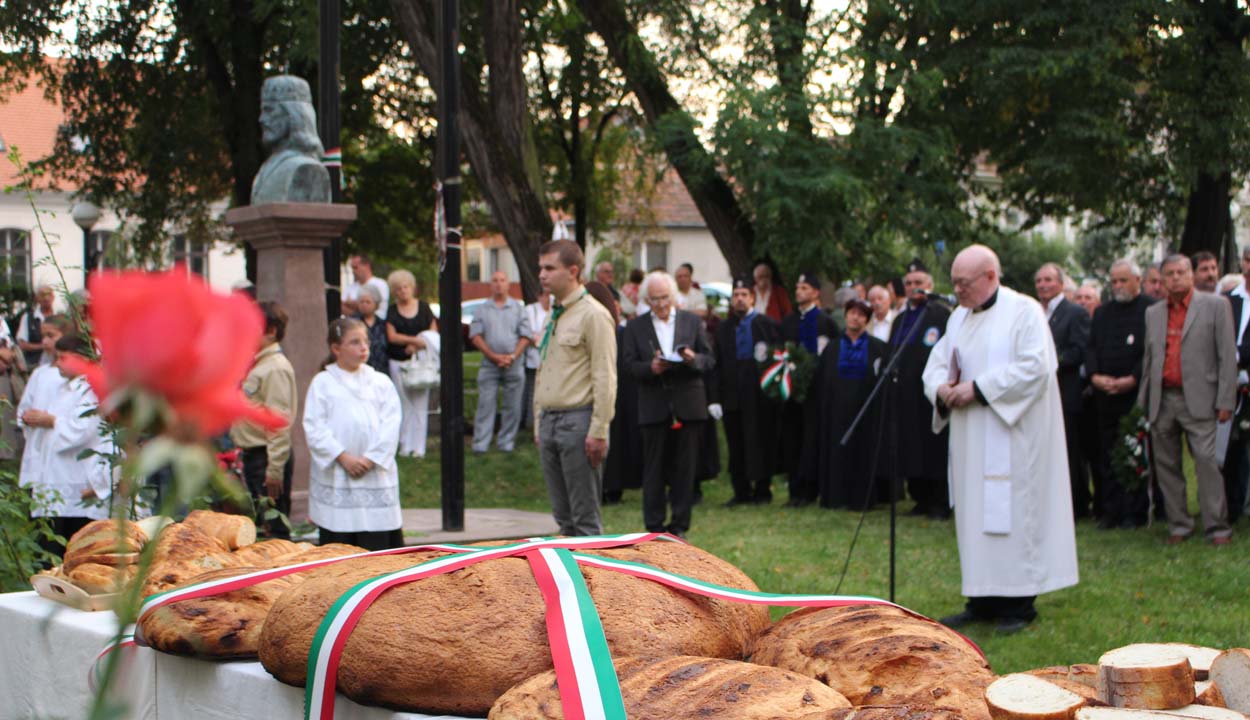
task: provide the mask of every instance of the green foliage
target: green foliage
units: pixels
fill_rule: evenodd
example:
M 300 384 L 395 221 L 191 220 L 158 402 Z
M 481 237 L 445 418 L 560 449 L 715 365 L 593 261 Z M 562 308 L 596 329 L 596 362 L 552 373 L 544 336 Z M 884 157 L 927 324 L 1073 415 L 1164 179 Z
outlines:
M 1002 266 L 1002 284 L 1031 296 L 1034 283 L 1033 279 L 1037 270 L 1046 262 L 1054 262 L 1063 267 L 1071 267 L 1071 245 L 1062 240 L 1048 240 L 1036 235 L 1010 234 L 1002 234 L 994 239 L 986 239 L 985 243 L 995 251 L 999 258 Z
M 37 488 L 33 492 L 19 486 L 14 471 L 0 469 L 0 592 L 11 592 L 30 589 L 29 577 L 60 559 L 40 546 L 40 541 L 64 544 L 66 539 L 54 534 L 50 517 L 34 517 L 35 512 L 57 500 L 55 492 Z

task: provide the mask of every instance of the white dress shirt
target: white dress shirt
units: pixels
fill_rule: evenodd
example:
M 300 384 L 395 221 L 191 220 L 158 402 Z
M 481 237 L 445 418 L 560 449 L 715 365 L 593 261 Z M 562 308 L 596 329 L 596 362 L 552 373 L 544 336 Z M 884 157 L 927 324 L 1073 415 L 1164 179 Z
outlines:
M 659 343 L 661 353 L 666 356 L 672 355 L 675 332 L 675 322 L 676 310 L 671 310 L 667 320 L 661 320 L 653 313 L 651 314 L 653 326 L 655 330 Z
M 1046 316 L 1048 321 L 1050 320 L 1058 304 L 1062 302 L 1064 298 L 1063 294 L 1061 293 L 1055 296 L 1052 300 L 1047 303 L 1046 308 Z

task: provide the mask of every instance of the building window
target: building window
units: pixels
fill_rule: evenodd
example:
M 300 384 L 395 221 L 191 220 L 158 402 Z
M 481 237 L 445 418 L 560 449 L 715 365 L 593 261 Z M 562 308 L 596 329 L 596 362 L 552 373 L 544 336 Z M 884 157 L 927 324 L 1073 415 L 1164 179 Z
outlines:
M 85 267 L 90 271 L 105 269 L 122 269 L 125 265 L 124 250 L 117 241 L 119 236 L 114 231 L 104 230 L 90 232 L 88 236 L 87 256 L 84 263 Z
M 30 290 L 30 256 L 29 233 L 23 230 L 9 228 L 0 230 L 0 287 L 13 290 Z
M 639 243 L 635 246 L 633 254 L 633 267 L 641 269 L 645 272 L 649 272 L 653 269 L 658 268 L 668 269 L 669 243 L 649 241 Z
M 174 236 L 171 249 L 171 259 L 174 264 L 184 264 L 189 272 L 206 278 L 208 275 L 209 243 L 189 240 L 183 233 Z
M 501 270 L 500 261 L 500 252 L 499 248 L 490 248 L 490 264 L 489 269 L 492 276 L 494 272 Z
M 480 246 L 466 247 L 465 253 L 466 269 L 466 280 L 472 282 L 480 282 L 482 278 L 482 250 Z

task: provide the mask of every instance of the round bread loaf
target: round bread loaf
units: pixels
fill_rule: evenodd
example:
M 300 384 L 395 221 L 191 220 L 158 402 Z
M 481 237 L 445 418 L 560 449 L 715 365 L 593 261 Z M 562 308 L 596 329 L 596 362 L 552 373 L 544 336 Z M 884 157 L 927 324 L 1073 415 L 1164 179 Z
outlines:
M 299 546 L 295 543 L 285 539 L 268 539 L 240 548 L 232 553 L 234 560 L 242 566 L 255 566 L 266 567 L 270 562 L 282 557 L 300 552 Z
M 338 675 L 338 689 L 354 700 L 369 704 L 436 713 L 484 715 L 500 695 L 521 681 L 553 668 L 545 623 L 545 605 L 526 559 L 491 560 L 453 573 L 391 588 L 366 612 L 346 644 Z M 617 657 L 687 655 L 740 659 L 769 620 L 766 608 L 723 602 L 680 592 L 659 584 L 608 570 L 583 567 L 582 572 L 599 612 L 611 651 Z M 303 685 L 313 636 L 331 604 L 346 590 L 364 579 L 416 565 L 421 559 L 410 555 L 373 557 L 343 562 L 308 574 L 306 581 L 283 595 L 274 606 L 262 632 L 259 655 L 266 669 L 284 683 Z M 697 548 L 679 543 L 652 542 L 641 545 L 592 553 L 653 565 L 680 574 L 723 585 L 753 590 L 757 587 L 740 570 Z
M 625 711 L 630 720 L 671 720 L 675 718 L 711 717 L 727 720 L 770 720 L 800 716 L 820 711 L 850 708 L 850 703 L 837 692 L 812 679 L 783 670 L 730 660 L 685 656 L 676 656 L 662 659 L 625 658 L 615 660 Z M 549 671 L 518 684 L 498 699 L 488 716 L 491 720 L 563 720 L 564 716 L 554 671 Z
M 800 716 L 794 720 L 964 720 L 962 716 L 952 711 L 926 707 L 900 706 L 883 705 L 885 706 L 861 706 L 848 709 L 844 708 L 807 714 Z
M 288 575 L 245 588 L 218 595 L 191 599 L 163 606 L 145 615 L 140 621 L 138 634 L 146 645 L 166 653 L 212 659 L 256 658 L 262 628 L 272 606 L 284 591 L 304 580 L 307 572 Z M 240 567 L 211 571 L 188 579 L 190 584 L 237 576 L 263 569 L 350 555 L 365 551 L 360 547 L 343 544 L 329 544 L 272 561 L 264 567 Z
M 968 720 L 989 720 L 989 712 L 984 700 L 984 690 L 995 677 L 982 657 L 962 636 L 939 624 L 915 617 L 890 606 L 853 606 L 849 607 L 799 610 L 779 620 L 757 640 L 751 661 L 783 668 L 823 681 L 857 705 L 893 705 L 953 711 Z
M 220 542 L 206 535 L 197 529 L 182 523 L 174 523 L 165 527 L 157 537 L 151 563 L 142 588 L 142 595 L 145 597 L 177 587 L 210 570 L 218 570 L 239 565 L 230 553 L 226 552 Z
M 242 515 L 222 513 L 208 510 L 194 510 L 183 520 L 184 524 L 192 526 L 221 543 L 224 548 L 231 551 L 253 544 L 256 540 L 256 530 L 254 520 L 250 517 Z

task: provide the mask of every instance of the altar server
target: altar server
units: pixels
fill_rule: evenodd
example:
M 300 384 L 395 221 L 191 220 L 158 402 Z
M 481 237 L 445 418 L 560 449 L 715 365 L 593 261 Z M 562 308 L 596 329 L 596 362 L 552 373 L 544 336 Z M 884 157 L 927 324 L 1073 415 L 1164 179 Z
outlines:
M 41 327 L 45 356 L 52 364 L 37 367 L 16 412 L 27 441 L 21 469 L 21 484 L 54 495 L 50 502 L 35 508 L 33 515 L 53 518 L 53 529 L 57 534 L 67 538 L 91 520 L 108 517 L 109 511 L 106 502 L 111 495 L 112 475 L 107 455 L 112 451 L 111 439 L 102 433 L 100 416 L 90 412 L 98 407 L 98 401 L 85 379 L 60 367 L 60 359 L 68 353 L 86 357 L 91 352 L 88 342 L 73 332 L 71 322 L 53 315 Z M 79 459 L 84 450 L 92 450 L 95 454 Z
M 303 425 L 311 455 L 309 494 L 309 517 L 320 529 L 320 543 L 345 542 L 375 551 L 403 545 L 398 473 L 395 457 L 398 443 L 401 414 L 398 394 L 391 380 L 368 365 L 369 341 L 365 325 L 357 319 L 340 318 L 330 324 L 328 341 L 331 354 L 324 369 L 313 378 L 305 400 Z
M 933 348 L 923 374 L 925 394 L 934 405 L 932 425 L 935 432 L 949 424 L 952 495 L 966 609 L 941 621 L 955 628 L 976 621 L 997 621 L 999 632 L 1016 632 L 1035 619 L 1034 596 L 1077 584 L 1078 572 L 1061 400 L 1056 376 L 1057 356 L 1043 310 L 1036 301 L 1000 285 L 1001 269 L 997 256 L 987 247 L 975 244 L 957 254 L 950 273 L 960 307 L 951 315 L 946 333 Z

